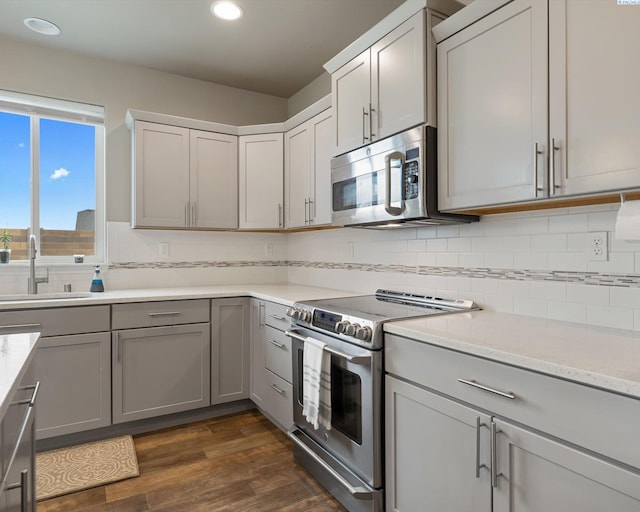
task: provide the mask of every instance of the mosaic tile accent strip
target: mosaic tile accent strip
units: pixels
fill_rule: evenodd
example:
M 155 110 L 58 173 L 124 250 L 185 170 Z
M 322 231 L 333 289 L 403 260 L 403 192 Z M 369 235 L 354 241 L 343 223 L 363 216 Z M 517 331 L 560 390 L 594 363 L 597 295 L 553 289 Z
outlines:
M 593 272 L 549 271 L 478 268 L 423 266 L 410 266 L 406 265 L 328 262 L 296 261 L 278 260 L 280 261 L 205 261 L 183 262 L 129 262 L 111 263 L 108 268 L 125 270 L 150 269 L 223 268 L 258 267 L 285 267 L 308 268 L 331 270 L 352 270 L 368 272 L 413 274 L 471 278 L 478 279 L 495 279 L 525 281 L 538 281 L 559 282 L 603 286 L 629 287 L 636 288 L 640 287 L 640 274 L 612 274 Z

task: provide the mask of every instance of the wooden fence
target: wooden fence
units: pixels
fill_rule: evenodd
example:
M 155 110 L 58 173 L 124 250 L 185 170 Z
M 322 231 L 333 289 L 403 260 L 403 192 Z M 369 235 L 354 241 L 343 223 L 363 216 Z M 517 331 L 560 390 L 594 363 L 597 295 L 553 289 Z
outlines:
M 95 255 L 95 235 L 94 231 L 84 230 L 55 230 L 41 229 L 38 238 L 39 251 L 38 256 L 71 256 L 74 254 Z M 11 260 L 15 261 L 28 259 L 28 237 L 29 231 L 25 229 L 6 229 L 11 234 L 12 240 L 10 244 L 11 254 Z

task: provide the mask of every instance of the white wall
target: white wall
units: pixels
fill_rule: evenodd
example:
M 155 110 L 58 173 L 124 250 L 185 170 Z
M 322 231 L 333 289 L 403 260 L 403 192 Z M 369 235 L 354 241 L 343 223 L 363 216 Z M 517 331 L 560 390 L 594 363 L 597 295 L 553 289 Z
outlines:
M 287 117 L 287 100 L 280 98 L 169 74 L 147 68 L 87 57 L 73 53 L 24 43 L 0 37 L 0 88 L 20 92 L 106 106 L 106 188 L 107 206 L 106 217 L 108 221 L 129 221 L 131 208 L 131 150 L 130 135 L 124 123 L 126 111 L 131 108 L 228 124 L 258 124 L 284 121 Z
M 640 330 L 640 244 L 615 240 L 613 233 L 618 205 L 597 206 L 486 216 L 476 223 L 453 226 L 431 227 L 381 231 L 346 229 L 290 234 L 288 240 L 289 282 L 349 289 L 367 293 L 384 288 L 413 291 L 453 298 L 473 299 L 486 309 L 618 328 Z M 587 256 L 589 232 L 608 232 L 609 261 L 589 262 Z
M 303 110 L 307 107 L 331 93 L 331 76 L 326 72 L 324 72 L 310 83 L 288 99 L 288 116 L 292 117 Z

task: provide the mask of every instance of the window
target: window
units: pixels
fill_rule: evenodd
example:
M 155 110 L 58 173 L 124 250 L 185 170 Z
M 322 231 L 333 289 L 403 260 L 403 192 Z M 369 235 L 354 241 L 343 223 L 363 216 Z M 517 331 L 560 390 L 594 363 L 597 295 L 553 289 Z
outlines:
M 95 106 L 32 96 L 0 90 L 0 189 L 2 196 L 0 203 L 0 231 L 8 231 L 11 235 L 11 261 L 27 260 L 27 239 L 32 232 L 36 235 L 39 251 L 38 257 L 50 263 L 73 263 L 73 255 L 84 254 L 86 263 L 104 261 L 104 108 Z

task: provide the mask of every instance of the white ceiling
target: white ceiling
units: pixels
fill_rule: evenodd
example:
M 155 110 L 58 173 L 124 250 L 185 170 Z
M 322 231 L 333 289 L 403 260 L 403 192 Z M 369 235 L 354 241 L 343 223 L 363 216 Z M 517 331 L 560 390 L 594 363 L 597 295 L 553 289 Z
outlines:
M 404 0 L 236 0 L 246 15 L 236 22 L 226 22 L 213 17 L 208 9 L 213 0 L 0 0 L 0 35 L 18 40 L 144 66 L 185 76 L 288 98 L 323 73 L 322 65 L 401 4 Z M 53 22 L 61 28 L 62 34 L 54 37 L 40 35 L 26 28 L 22 20 L 27 17 L 40 17 Z

